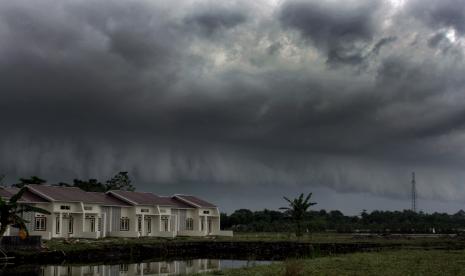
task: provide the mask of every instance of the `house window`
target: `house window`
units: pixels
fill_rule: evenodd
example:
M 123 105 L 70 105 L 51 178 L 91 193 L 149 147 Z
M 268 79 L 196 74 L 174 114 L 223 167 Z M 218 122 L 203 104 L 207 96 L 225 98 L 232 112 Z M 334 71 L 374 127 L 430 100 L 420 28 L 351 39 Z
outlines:
M 71 216 L 69 216 L 68 221 L 68 233 L 71 234 L 73 233 L 74 224 L 73 221 L 73 217 Z
M 148 209 L 143 208 L 139 211 L 148 213 L 150 210 Z
M 204 213 L 202 214 L 209 214 L 211 212 L 207 210 L 206 210 L 202 212 Z
M 35 231 L 46 231 L 46 217 L 35 217 Z
M 93 209 L 93 207 L 91 206 L 84 206 L 84 210 L 89 211 Z
M 122 217 L 120 220 L 120 231 L 129 231 L 129 218 L 127 217 Z
M 59 234 L 60 232 L 60 218 L 58 215 L 56 218 L 56 234 Z
M 169 230 L 169 218 L 166 216 L 162 216 L 161 218 L 162 226 L 162 230 L 166 232 L 170 231 Z
M 68 205 L 61 205 L 60 208 L 62 210 L 70 210 L 70 206 Z
M 151 218 L 145 218 L 146 223 L 147 227 L 147 233 L 151 233 Z
M 191 232 L 194 228 L 193 221 L 194 223 L 193 218 L 187 218 L 186 221 L 186 230 L 191 230 Z
M 138 232 L 142 232 L 142 220 L 141 216 L 138 216 Z

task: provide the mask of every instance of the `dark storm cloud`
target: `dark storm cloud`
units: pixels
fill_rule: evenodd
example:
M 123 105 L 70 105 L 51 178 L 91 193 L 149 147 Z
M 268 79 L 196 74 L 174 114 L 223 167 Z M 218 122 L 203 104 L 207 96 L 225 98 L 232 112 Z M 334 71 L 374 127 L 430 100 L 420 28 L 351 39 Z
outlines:
M 313 42 L 315 46 L 327 54 L 329 63 L 342 63 L 357 64 L 363 62 L 363 56 L 362 51 L 366 43 L 371 41 L 377 30 L 379 22 L 375 21 L 375 16 L 381 5 L 380 1 L 347 1 L 342 2 L 332 1 L 307 1 L 289 0 L 284 3 L 280 15 L 280 20 L 284 26 L 294 28 L 300 31 L 301 34 Z
M 228 197 L 269 198 L 324 187 L 343 193 L 366 192 L 389 197 L 402 198 L 411 170 L 417 170 L 424 180 L 419 193 L 426 198 L 455 199 L 465 194 L 462 187 L 465 131 L 463 100 L 465 66 L 462 57 L 463 41 L 438 27 L 452 26 L 460 31 L 459 25 L 437 19 L 438 26 L 420 16 L 411 22 L 409 15 L 425 13 L 415 2 L 397 8 L 382 1 L 287 1 L 276 5 L 266 1 L 237 1 L 226 4 L 215 1 L 161 3 L 157 1 L 42 1 L 0 1 L 0 121 L 2 126 L 0 166 L 10 180 L 30 174 L 38 174 L 52 181 L 92 177 L 104 179 L 119 170 L 129 170 L 140 188 L 165 193 L 178 192 L 208 194 L 223 201 Z M 392 22 L 408 22 L 406 26 L 398 26 Z M 413 35 L 418 43 L 412 45 Z
M 465 34 L 465 0 L 446 0 L 442 1 L 426 0 L 413 0 L 408 2 L 408 8 L 410 13 L 435 28 L 446 27 L 451 27 L 461 34 Z
M 240 24 L 245 22 L 247 19 L 247 15 L 244 10 L 240 10 L 234 7 L 233 9 L 226 7 L 206 7 L 205 9 L 201 9 L 189 15 L 184 19 L 184 23 L 190 27 L 198 29 L 203 33 L 207 35 L 211 35 L 216 32 L 226 29 L 232 28 Z

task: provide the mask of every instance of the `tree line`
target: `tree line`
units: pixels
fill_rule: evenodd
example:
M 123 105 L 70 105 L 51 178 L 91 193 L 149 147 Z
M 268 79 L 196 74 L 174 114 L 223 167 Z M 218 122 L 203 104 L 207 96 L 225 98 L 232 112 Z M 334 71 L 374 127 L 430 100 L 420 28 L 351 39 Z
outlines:
M 461 210 L 454 214 L 440 213 L 436 212 L 431 214 L 420 212 L 417 213 L 409 210 L 397 211 L 379 211 L 377 210 L 370 212 L 363 211 L 360 215 L 348 216 L 337 210 L 327 211 L 323 209 L 318 211 L 313 210 L 307 211 L 302 214 L 302 220 L 297 224 L 295 219 L 289 215 L 289 209 L 283 212 L 275 210 L 252 211 L 247 209 L 239 209 L 229 215 L 225 213 L 221 213 L 221 225 L 222 229 L 227 229 L 239 232 L 300 232 L 322 232 L 327 231 L 343 233 L 365 232 L 376 233 L 457 233 L 465 231 L 465 211 Z
M 111 190 L 118 190 L 135 191 L 136 189 L 132 184 L 132 182 L 127 172 L 123 171 L 116 174 L 116 175 L 107 180 L 103 183 L 98 180 L 93 178 L 86 180 L 78 179 L 74 179 L 72 183 L 61 182 L 53 185 L 57 186 L 66 187 L 76 187 L 89 192 L 105 192 Z M 22 188 L 29 184 L 46 185 L 48 181 L 37 176 L 32 176 L 28 178 L 20 178 L 18 183 L 11 184 L 11 187 Z

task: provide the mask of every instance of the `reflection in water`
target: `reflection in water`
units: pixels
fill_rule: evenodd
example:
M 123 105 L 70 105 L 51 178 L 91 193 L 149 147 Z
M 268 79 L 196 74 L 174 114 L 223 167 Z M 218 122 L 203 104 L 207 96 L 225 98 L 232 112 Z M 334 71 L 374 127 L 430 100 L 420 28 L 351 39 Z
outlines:
M 182 275 L 216 271 L 227 268 L 234 268 L 258 265 L 259 264 L 268 264 L 268 261 L 251 261 L 229 260 L 207 259 L 197 259 L 193 260 L 172 261 L 154 262 L 148 262 L 133 264 L 101 265 L 54 265 L 41 267 L 40 272 L 41 275 L 60 276 L 88 275 L 107 276 L 111 276 L 116 275 L 120 276 L 145 275 Z

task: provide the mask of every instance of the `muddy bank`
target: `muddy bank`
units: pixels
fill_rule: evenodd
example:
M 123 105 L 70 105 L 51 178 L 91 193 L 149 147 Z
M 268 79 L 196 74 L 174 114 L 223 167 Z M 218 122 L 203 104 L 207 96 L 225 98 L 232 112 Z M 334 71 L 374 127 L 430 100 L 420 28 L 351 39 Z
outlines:
M 70 263 L 106 263 L 128 261 L 126 262 L 140 261 L 150 259 L 154 259 L 167 260 L 171 259 L 208 258 L 218 258 L 268 260 L 280 260 L 295 257 L 309 257 L 322 255 L 346 253 L 381 249 L 383 246 L 376 243 L 322 243 L 314 244 L 303 242 L 260 242 L 238 241 L 233 242 L 215 241 L 189 242 L 167 242 L 152 244 L 103 245 L 98 248 L 57 251 L 44 250 L 38 251 L 19 251 L 9 252 L 9 256 L 15 256 L 14 263 L 19 264 L 24 263 L 35 264 L 57 264 L 65 262 Z

